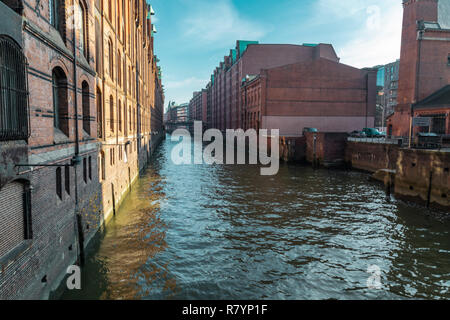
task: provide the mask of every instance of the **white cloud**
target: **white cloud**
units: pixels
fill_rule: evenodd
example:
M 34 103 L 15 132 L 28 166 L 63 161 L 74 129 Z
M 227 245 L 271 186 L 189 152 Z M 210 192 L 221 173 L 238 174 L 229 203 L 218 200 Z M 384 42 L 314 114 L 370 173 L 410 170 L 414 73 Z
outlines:
M 341 20 L 346 20 L 350 23 L 360 26 L 348 34 L 349 40 L 335 48 L 343 63 L 357 67 L 370 67 L 381 64 L 385 64 L 394 61 L 399 58 L 400 54 L 401 38 L 402 16 L 402 6 L 400 1 L 384 0 L 372 1 L 374 0 L 319 0 L 318 7 L 319 16 L 321 20 L 331 21 L 327 19 Z
M 258 40 L 266 34 L 264 26 L 241 17 L 238 11 L 229 0 L 217 0 L 213 1 L 195 1 L 195 4 L 191 5 L 192 12 L 186 15 L 187 17 L 181 25 L 184 30 L 184 36 L 190 38 L 194 39 L 194 42 L 211 43 L 218 42 L 229 43 L 233 43 L 237 40 L 241 39 L 246 40 Z

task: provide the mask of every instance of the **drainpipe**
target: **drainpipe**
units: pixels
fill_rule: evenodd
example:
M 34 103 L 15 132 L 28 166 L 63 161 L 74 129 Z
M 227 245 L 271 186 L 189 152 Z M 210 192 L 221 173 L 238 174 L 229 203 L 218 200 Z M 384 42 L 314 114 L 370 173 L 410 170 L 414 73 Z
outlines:
M 76 140 L 75 147 L 75 154 L 72 159 L 72 163 L 74 167 L 75 173 L 75 213 L 77 233 L 76 233 L 79 250 L 79 256 L 78 258 L 80 266 L 84 266 L 84 238 L 82 226 L 82 218 L 79 212 L 78 186 L 77 171 L 77 165 L 81 162 L 79 145 L 80 145 L 79 137 L 79 133 L 77 93 L 77 63 L 76 36 L 75 27 L 74 27 L 72 31 L 73 51 L 73 72 L 74 94 L 75 123 Z M 73 6 L 75 3 L 73 0 Z M 72 18 L 75 19 L 75 16 Z M 75 26 L 75 22 L 73 25 Z

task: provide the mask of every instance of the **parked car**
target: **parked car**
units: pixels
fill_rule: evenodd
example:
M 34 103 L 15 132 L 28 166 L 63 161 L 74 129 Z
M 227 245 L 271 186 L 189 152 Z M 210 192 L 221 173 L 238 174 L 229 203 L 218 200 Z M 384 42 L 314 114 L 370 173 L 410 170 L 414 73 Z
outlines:
M 350 133 L 351 138 L 352 137 L 357 138 L 365 138 L 366 136 L 367 135 L 363 132 L 356 130 Z
M 365 128 L 361 131 L 367 136 L 365 137 L 372 138 L 381 138 L 386 136 L 385 133 L 380 132 L 378 129 L 374 128 Z
M 317 133 L 318 131 L 319 130 L 315 128 L 311 128 L 305 127 L 302 132 L 303 132 L 303 136 L 306 132 L 314 133 Z

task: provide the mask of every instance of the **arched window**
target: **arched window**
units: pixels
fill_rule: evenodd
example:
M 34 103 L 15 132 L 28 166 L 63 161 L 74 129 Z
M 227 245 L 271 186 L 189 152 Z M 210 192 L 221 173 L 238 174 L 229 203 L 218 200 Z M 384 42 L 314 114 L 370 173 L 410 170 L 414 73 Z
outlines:
M 101 43 L 101 33 L 100 24 L 97 18 L 95 21 L 95 35 L 96 55 L 95 53 L 96 61 L 96 72 L 101 75 L 102 73 L 102 57 L 101 52 L 102 52 L 101 48 L 102 44 Z
M 99 176 L 101 180 L 105 180 L 106 178 L 106 173 L 105 168 L 106 170 L 105 159 L 105 155 L 104 151 L 101 151 L 100 156 L 100 165 L 99 167 L 101 172 L 100 172 Z
M 115 128 L 114 127 L 114 102 L 112 94 L 110 97 L 110 128 L 112 133 L 114 133 Z
M 79 19 L 81 23 L 80 26 L 79 34 L 80 40 L 80 49 L 82 53 L 86 59 L 89 59 L 89 33 L 88 26 L 89 28 L 88 19 L 88 12 L 87 7 L 84 1 L 80 1 L 79 6 L 79 12 L 80 16 Z
M 66 76 L 64 72 L 60 67 L 56 67 L 52 73 L 53 99 L 54 125 L 55 128 L 61 130 L 65 135 L 69 136 L 69 125 L 68 102 L 68 92 L 67 80 Z
M 129 122 L 129 128 L 131 132 L 132 130 L 132 116 L 131 105 L 129 108 L 129 120 L 128 118 Z
M 121 68 L 122 64 L 122 60 L 120 51 L 118 51 L 117 62 L 117 66 L 118 70 L 117 79 L 118 84 L 121 88 L 122 84 L 122 72 Z
M 103 102 L 102 98 L 102 94 L 99 88 L 97 88 L 96 102 L 97 104 L 97 130 L 98 138 L 103 138 L 103 106 L 102 102 Z
M 66 40 L 66 36 L 65 23 L 64 23 L 66 19 L 65 8 L 65 0 L 49 0 L 49 14 L 50 22 L 53 27 L 58 30 L 61 36 L 64 41 Z
M 124 111 L 123 109 L 124 117 L 124 135 L 127 136 L 128 134 L 128 124 L 127 124 L 128 122 L 127 117 L 128 119 L 127 112 L 127 108 L 125 103 L 123 107 Z
M 53 27 L 57 29 L 59 28 L 59 1 L 57 0 L 49 0 L 49 14 L 50 22 Z
M 56 170 L 56 193 L 59 199 L 62 200 L 62 171 L 61 167 L 58 167 Z
M 28 96 L 26 75 L 26 59 L 22 52 L 21 48 L 11 38 L 0 36 L 0 141 L 23 139 L 27 139 L 29 135 L 29 128 Z
M 91 134 L 90 123 L 90 99 L 89 86 L 87 82 L 83 80 L 82 87 L 82 107 L 83 127 L 84 131 L 89 135 Z
M 111 79 L 114 79 L 114 54 L 112 41 L 110 38 L 108 41 L 109 63 L 109 71 Z
M 122 132 L 122 109 L 121 102 L 119 99 L 118 108 L 118 126 L 119 132 Z
M 112 1 L 110 0 L 108 0 L 108 17 L 110 21 L 112 21 L 112 17 L 113 15 L 112 10 L 113 12 L 112 7 Z
M 21 244 L 22 244 L 24 240 L 32 239 L 31 224 L 31 215 L 30 204 L 31 194 L 29 186 L 26 184 L 18 181 L 14 181 L 0 188 L 0 259 Z
M 131 93 L 132 75 L 131 71 L 131 67 L 129 65 L 128 70 L 128 92 Z

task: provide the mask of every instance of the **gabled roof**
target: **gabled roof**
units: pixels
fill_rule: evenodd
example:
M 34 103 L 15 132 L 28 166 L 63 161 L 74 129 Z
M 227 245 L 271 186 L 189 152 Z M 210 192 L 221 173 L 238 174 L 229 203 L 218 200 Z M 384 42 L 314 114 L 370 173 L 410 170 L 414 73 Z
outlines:
M 450 85 L 447 85 L 432 94 L 421 101 L 420 101 L 413 105 L 413 108 L 416 109 L 430 108 L 440 106 L 450 106 Z

